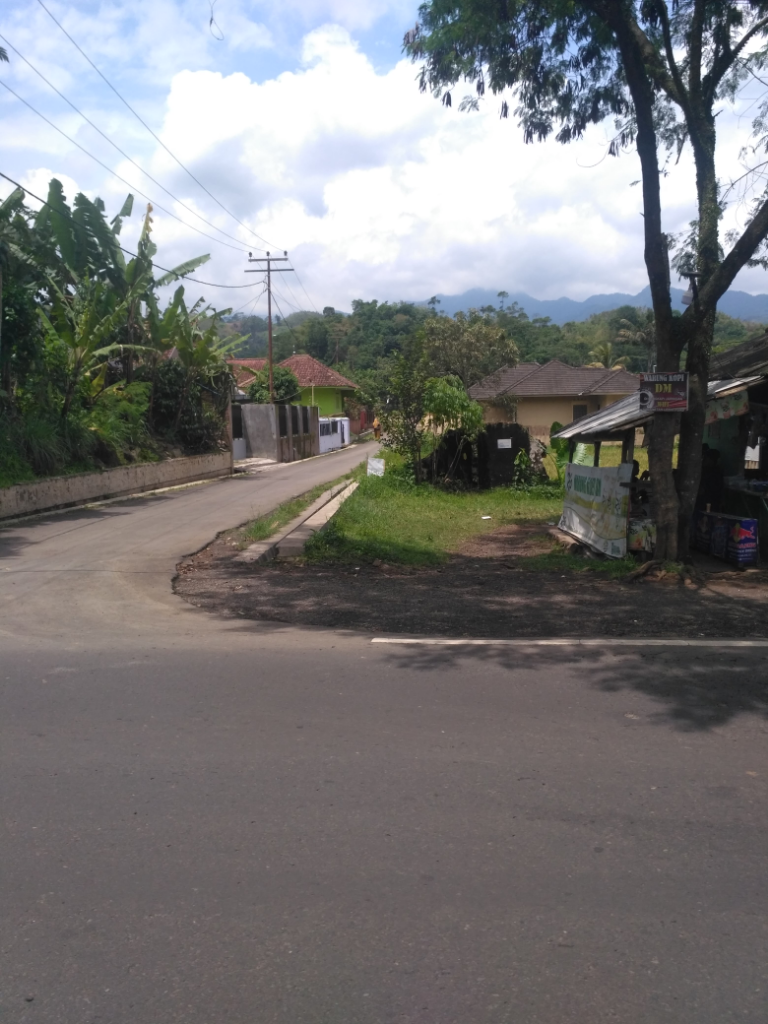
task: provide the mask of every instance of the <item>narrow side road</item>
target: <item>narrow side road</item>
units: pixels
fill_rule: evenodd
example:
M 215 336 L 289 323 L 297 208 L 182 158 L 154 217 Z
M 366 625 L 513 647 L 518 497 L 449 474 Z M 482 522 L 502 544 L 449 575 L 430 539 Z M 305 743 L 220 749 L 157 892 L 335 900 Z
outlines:
M 95 630 L 112 627 L 117 618 L 128 631 L 152 629 L 155 624 L 165 631 L 175 615 L 184 615 L 184 606 L 172 597 L 171 582 L 178 560 L 206 545 L 219 531 L 239 525 L 316 486 L 346 473 L 379 448 L 372 443 L 352 447 L 317 459 L 271 467 L 260 472 L 148 496 L 142 496 L 45 516 L 0 528 L 0 634 L 16 636 L 89 635 Z

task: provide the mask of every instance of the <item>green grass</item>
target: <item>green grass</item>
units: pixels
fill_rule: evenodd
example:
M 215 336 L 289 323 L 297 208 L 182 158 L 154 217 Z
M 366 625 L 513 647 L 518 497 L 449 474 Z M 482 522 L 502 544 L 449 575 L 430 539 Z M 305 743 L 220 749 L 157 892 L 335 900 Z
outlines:
M 346 474 L 329 483 L 319 485 L 296 498 L 284 503 L 273 510 L 249 523 L 239 531 L 238 542 L 244 547 L 256 542 L 267 539 L 298 516 L 311 504 L 326 491 L 338 484 L 350 479 L 351 474 Z
M 309 560 L 370 561 L 377 559 L 414 565 L 440 563 L 472 536 L 486 533 L 510 523 L 529 521 L 555 523 L 562 513 L 562 490 L 554 486 L 545 485 L 523 490 L 500 488 L 483 492 L 450 493 L 428 485 L 414 486 L 391 455 L 387 460 L 387 472 L 383 478 L 363 476 L 357 491 L 345 502 L 326 530 L 312 538 L 304 552 Z
M 535 571 L 558 573 L 575 573 L 596 572 L 611 579 L 620 579 L 637 568 L 637 564 L 631 556 L 620 559 L 588 559 L 567 553 L 554 543 L 550 553 L 522 558 L 518 557 L 517 562 L 520 568 Z

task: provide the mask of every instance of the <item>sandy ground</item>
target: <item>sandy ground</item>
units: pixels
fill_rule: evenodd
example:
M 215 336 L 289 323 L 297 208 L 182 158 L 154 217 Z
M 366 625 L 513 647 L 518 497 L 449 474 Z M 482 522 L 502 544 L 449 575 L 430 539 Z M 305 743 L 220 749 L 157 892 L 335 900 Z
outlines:
M 203 551 L 179 564 L 174 590 L 192 604 L 225 616 L 382 633 L 479 637 L 768 637 L 768 570 L 739 572 L 711 559 L 699 560 L 693 580 L 682 581 L 675 573 L 660 579 L 613 581 L 594 571 L 543 571 L 530 568 L 529 557 L 552 551 L 552 542 L 540 525 L 515 525 L 474 539 L 440 567 L 305 564 L 296 560 L 253 565 L 238 564 L 231 534 L 223 534 Z

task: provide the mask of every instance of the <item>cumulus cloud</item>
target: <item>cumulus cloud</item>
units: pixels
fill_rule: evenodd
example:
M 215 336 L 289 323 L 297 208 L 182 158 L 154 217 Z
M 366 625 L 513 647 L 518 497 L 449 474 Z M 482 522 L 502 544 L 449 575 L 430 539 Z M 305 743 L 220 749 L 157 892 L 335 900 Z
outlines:
M 252 0 L 233 0 L 225 8 L 238 40 L 227 44 L 228 61 L 212 60 L 210 44 L 197 33 L 187 61 L 180 54 L 191 32 L 187 0 L 137 0 L 135 7 L 164 38 L 155 40 L 152 60 L 166 61 L 167 82 L 155 91 L 148 117 L 167 145 L 247 228 L 241 227 L 196 186 L 172 158 L 102 92 L 87 92 L 88 109 L 154 176 L 210 222 L 239 239 L 243 252 L 212 243 L 156 210 L 155 233 L 166 267 L 205 250 L 213 254 L 202 278 L 240 286 L 248 247 L 288 248 L 316 304 L 348 308 L 355 297 L 423 299 L 436 292 L 459 292 L 475 286 L 528 292 L 543 298 L 611 291 L 638 291 L 645 285 L 640 188 L 630 183 L 640 177 L 636 156 L 605 157 L 608 128 L 593 129 L 582 142 L 563 148 L 554 142 L 526 147 L 513 121 L 501 121 L 493 99 L 476 114 L 460 114 L 417 92 L 414 66 L 403 60 L 379 70 L 353 37 L 356 5 L 339 0 L 320 0 L 302 16 L 336 19 L 305 32 L 293 56 L 264 78 L 245 71 L 244 57 L 279 46 L 280 21 L 268 16 L 270 5 Z M 127 189 L 14 107 L 19 127 L 11 160 L 38 180 L 49 169 L 116 206 Z M 188 222 L 215 234 L 112 153 L 71 115 L 56 109 L 56 120 L 127 178 Z M 695 214 L 691 161 L 686 158 L 664 180 L 665 226 L 679 232 Z M 118 3 L 110 15 L 132 27 L 130 47 L 141 49 L 148 30 Z M 244 307 L 251 292 L 207 291 L 206 299 Z M 738 148 L 735 119 L 721 119 L 730 161 L 735 164 Z M 285 303 L 308 303 L 286 274 L 279 285 Z M 762 271 L 744 274 L 738 285 L 756 291 L 766 288 Z M 139 229 L 137 216 L 125 228 L 127 240 Z M 88 4 L 77 27 L 88 34 Z M 175 40 L 170 38 L 174 17 L 181 21 Z M 59 57 L 58 73 L 65 82 L 68 72 Z M 36 43 L 43 55 L 49 42 Z

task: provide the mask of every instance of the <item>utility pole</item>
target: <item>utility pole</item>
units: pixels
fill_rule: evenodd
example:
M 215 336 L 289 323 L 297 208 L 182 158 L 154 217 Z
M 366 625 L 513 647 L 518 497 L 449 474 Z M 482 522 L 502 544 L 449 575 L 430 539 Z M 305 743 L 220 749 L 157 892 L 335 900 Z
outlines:
M 266 263 L 268 306 L 268 356 L 270 401 L 274 404 L 275 399 L 273 377 L 273 343 L 272 320 L 271 277 L 272 272 L 290 272 L 290 268 L 272 268 L 272 264 L 278 262 L 287 262 L 288 253 L 284 251 L 284 257 L 272 257 L 268 250 L 264 258 L 253 258 L 249 251 L 249 262 L 257 262 Z M 253 270 L 246 270 L 245 273 L 263 273 L 264 267 Z

